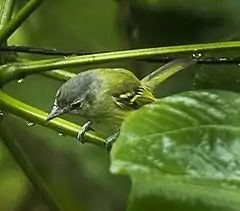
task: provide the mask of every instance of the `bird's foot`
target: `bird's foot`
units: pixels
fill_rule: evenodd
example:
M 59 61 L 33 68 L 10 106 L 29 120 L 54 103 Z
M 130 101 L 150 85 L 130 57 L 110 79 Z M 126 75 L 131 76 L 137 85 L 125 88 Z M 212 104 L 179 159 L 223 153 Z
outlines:
M 84 137 L 86 132 L 90 130 L 94 131 L 94 130 L 91 126 L 92 122 L 91 121 L 87 121 L 89 122 L 85 123 L 79 131 L 77 135 L 77 139 L 83 144 L 84 144 Z
M 110 152 L 111 148 L 112 148 L 112 144 L 116 141 L 119 135 L 119 132 L 117 132 L 107 138 L 105 141 L 104 145 L 107 151 Z

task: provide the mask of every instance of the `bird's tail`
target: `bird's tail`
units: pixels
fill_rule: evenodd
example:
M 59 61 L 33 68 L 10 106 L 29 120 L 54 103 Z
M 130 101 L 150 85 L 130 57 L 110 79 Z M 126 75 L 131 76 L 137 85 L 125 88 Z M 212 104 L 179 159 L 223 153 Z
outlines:
M 148 75 L 141 80 L 142 85 L 146 87 L 152 92 L 153 92 L 156 87 L 165 80 L 173 75 L 177 72 L 178 72 L 194 64 L 197 62 L 195 59 L 191 58 L 180 58 L 182 59 L 177 59 L 170 62 L 160 67 L 160 68 L 153 72 Z

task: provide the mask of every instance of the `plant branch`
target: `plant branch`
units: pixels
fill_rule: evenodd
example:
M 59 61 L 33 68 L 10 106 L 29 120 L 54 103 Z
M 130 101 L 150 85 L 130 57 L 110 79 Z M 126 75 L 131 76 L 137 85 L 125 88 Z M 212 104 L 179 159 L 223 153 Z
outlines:
M 72 56 L 87 55 L 101 53 L 107 53 L 111 51 L 85 52 L 87 51 L 72 51 L 60 50 L 48 48 L 43 48 L 28 46 L 18 46 L 14 45 L 12 46 L 0 46 L 0 51 L 5 52 L 11 52 L 24 53 L 41 55 L 54 56 Z M 211 57 L 205 58 L 207 57 L 201 58 L 196 58 L 197 62 L 201 64 L 221 64 L 219 63 L 226 64 L 239 64 L 240 62 L 240 57 L 235 58 L 229 57 L 221 57 L 217 56 L 219 57 Z M 135 61 L 153 62 L 157 63 L 162 62 L 169 62 L 177 58 L 175 57 L 171 57 L 167 56 L 163 57 L 162 55 L 161 57 L 157 56 L 159 57 L 155 57 L 144 59 L 136 59 Z
M 8 23 L 12 16 L 15 3 L 15 0 L 3 0 L 0 11 L 0 29 L 2 29 L 4 25 Z
M 215 64 L 213 65 L 220 64 L 239 64 L 240 62 L 240 57 L 210 57 L 206 58 L 196 58 L 197 63 L 200 64 Z M 154 63 L 169 62 L 177 58 L 175 57 L 152 57 L 154 58 L 143 59 L 139 61 L 142 61 Z
M 0 30 L 8 23 L 12 16 L 15 4 L 15 0 L 3 0 L 2 3 L 0 11 Z M 5 63 L 7 54 L 5 53 L 1 53 L 0 56 L 0 63 L 6 64 Z M 3 44 L 2 42 L 2 46 L 6 46 L 7 45 L 7 41 L 6 40 Z
M 59 118 L 54 119 L 48 122 L 46 122 L 47 113 L 43 111 L 26 104 L 8 95 L 2 91 L 0 91 L 0 107 L 3 111 L 11 113 L 28 121 L 34 123 L 50 128 L 62 134 L 67 135 L 74 137 L 77 137 L 78 131 L 79 131 L 81 127 L 75 124 Z M 104 140 L 93 133 L 86 133 L 85 137 L 85 141 L 87 142 L 104 148 Z
M 93 64 L 107 62 L 111 62 L 119 60 L 128 59 L 143 59 L 150 58 L 156 56 L 167 56 L 172 55 L 180 57 L 189 57 L 198 54 L 202 54 L 211 53 L 211 57 L 215 54 L 220 54 L 220 50 L 240 50 L 240 41 L 236 41 L 232 42 L 225 42 L 202 44 L 188 45 L 176 46 L 164 47 L 141 49 L 119 51 L 106 53 L 101 53 L 89 55 L 79 56 L 75 56 L 62 59 L 62 58 L 42 60 L 38 61 L 26 62 L 18 62 L 5 65 L 1 66 L 0 71 L 0 84 L 4 85 L 3 84 L 15 79 L 24 77 L 28 75 L 38 73 L 55 69 L 60 69 L 80 66 L 81 65 Z
M 92 52 L 78 51 L 74 51 L 60 50 L 49 48 L 44 48 L 28 46 L 13 45 L 11 46 L 0 46 L 0 51 L 8 52 L 12 52 L 25 53 L 41 55 L 56 56 L 68 56 L 85 55 L 97 53 L 104 53 L 102 52 Z M 104 52 L 106 52 L 105 50 Z
M 75 76 L 77 74 L 61 70 L 53 70 L 51 71 L 44 72 L 41 74 L 49 78 L 53 78 L 60 81 L 66 81 Z
M 31 0 L 16 14 L 15 18 L 12 18 L 9 22 L 5 24 L 0 32 L 0 45 L 2 45 L 15 31 L 35 10 L 40 6 L 43 1 L 44 0 Z
M 32 184 L 41 196 L 46 204 L 47 204 L 52 211 L 62 211 L 62 210 L 57 202 L 52 195 L 44 180 L 43 180 L 41 176 L 36 170 L 27 156 L 21 146 L 16 139 L 16 138 L 9 127 L 9 126 L 5 125 L 3 120 L 0 120 L 0 135 L 1 139 L 15 160 L 19 165 Z

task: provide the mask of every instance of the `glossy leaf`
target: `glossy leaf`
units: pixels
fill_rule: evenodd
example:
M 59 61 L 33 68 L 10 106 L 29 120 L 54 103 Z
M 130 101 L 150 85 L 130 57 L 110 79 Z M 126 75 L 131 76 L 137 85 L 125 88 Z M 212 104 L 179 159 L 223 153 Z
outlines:
M 122 125 L 120 137 L 113 147 L 111 154 L 112 163 L 111 170 L 114 173 L 129 174 L 133 182 L 132 190 L 128 210 L 185 210 L 239 210 L 240 204 L 240 190 L 239 190 L 240 178 L 240 95 L 235 93 L 220 91 L 191 91 L 158 100 L 156 103 L 146 106 L 131 114 Z

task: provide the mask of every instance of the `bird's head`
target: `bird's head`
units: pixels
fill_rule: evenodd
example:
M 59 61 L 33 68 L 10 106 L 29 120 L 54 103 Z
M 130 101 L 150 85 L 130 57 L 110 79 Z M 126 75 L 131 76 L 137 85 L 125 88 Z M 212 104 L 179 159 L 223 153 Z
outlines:
M 81 108 L 82 104 L 84 101 L 86 92 L 81 85 L 78 84 L 78 79 L 77 75 L 66 82 L 58 89 L 54 102 L 53 106 L 46 120 L 47 121 L 48 121 L 66 113 L 78 113 Z

